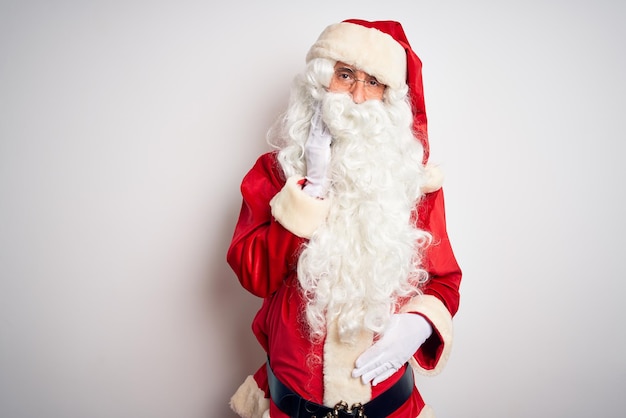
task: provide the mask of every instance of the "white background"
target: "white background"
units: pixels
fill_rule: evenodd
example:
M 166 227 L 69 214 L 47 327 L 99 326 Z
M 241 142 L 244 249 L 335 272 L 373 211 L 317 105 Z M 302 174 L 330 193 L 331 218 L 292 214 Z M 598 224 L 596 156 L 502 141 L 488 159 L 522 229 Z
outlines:
M 625 3 L 616 1 L 415 1 L 219 2 L 183 0 L 46 1 L 4 0 L 0 5 L 0 417 L 127 418 L 170 418 L 233 417 L 226 403 L 238 385 L 264 361 L 249 327 L 260 301 L 244 291 L 224 260 L 240 204 L 239 183 L 258 155 L 266 150 L 265 131 L 286 105 L 291 78 L 303 68 L 306 51 L 326 25 L 348 18 L 400 20 L 422 62 L 433 160 L 444 168 L 449 233 L 464 274 L 453 355 L 442 375 L 417 381 L 427 402 L 434 406 L 440 418 L 623 417 L 626 406 L 626 337 L 623 322 L 625 226 L 624 114 L 626 110 Z

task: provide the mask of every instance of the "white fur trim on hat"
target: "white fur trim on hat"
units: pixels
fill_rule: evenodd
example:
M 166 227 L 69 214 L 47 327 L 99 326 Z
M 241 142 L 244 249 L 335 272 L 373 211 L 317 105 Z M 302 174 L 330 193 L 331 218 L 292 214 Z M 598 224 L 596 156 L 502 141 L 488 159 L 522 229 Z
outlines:
M 406 84 L 406 53 L 404 49 L 392 36 L 374 28 L 368 28 L 358 24 L 342 22 L 328 26 L 322 33 L 309 51 L 306 58 L 307 62 L 315 58 L 326 58 L 346 63 L 375 77 L 379 81 L 395 89 L 400 88 Z
M 315 231 L 325 220 L 330 208 L 330 201 L 327 199 L 317 199 L 307 194 L 298 183 L 303 178 L 294 176 L 288 179 L 284 187 L 274 197 L 270 202 L 271 210 L 273 216 L 285 229 L 302 238 L 310 238 Z

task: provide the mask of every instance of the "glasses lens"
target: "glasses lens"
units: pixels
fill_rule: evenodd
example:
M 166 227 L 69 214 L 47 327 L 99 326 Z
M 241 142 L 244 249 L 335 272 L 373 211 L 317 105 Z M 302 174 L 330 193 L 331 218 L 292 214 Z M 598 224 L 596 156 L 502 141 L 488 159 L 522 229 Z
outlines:
M 339 84 L 345 88 L 349 88 L 350 87 L 354 84 L 355 80 L 354 74 L 350 71 L 347 69 L 340 68 L 335 71 L 335 76 Z
M 381 95 L 384 91 L 386 86 L 378 81 L 375 77 L 366 74 L 364 80 L 358 79 L 352 69 L 342 67 L 336 69 L 334 76 L 338 87 L 345 91 L 351 90 L 356 82 L 363 83 L 364 88 L 367 93 L 373 95 Z

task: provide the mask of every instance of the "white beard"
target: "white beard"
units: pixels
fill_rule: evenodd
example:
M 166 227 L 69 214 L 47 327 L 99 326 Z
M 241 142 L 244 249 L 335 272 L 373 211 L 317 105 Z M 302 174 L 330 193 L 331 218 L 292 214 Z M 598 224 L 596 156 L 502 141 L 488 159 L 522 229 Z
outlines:
M 302 253 L 298 266 L 298 276 L 306 304 L 305 312 L 311 337 L 315 339 L 323 337 L 328 322 L 336 320 L 341 341 L 351 343 L 363 329 L 380 332 L 384 329 L 400 298 L 415 296 L 419 291 L 419 284 L 427 279 L 427 273 L 420 267 L 422 250 L 430 241 L 430 235 L 413 225 L 415 205 L 421 196 L 420 187 L 423 180 L 422 147 L 412 134 L 410 109 L 401 107 L 405 111 L 390 111 L 389 106 L 380 101 L 368 101 L 357 106 L 348 95 L 327 93 L 323 101 L 323 117 L 333 137 L 331 164 L 329 174 L 331 185 L 329 196 L 331 207 L 327 222 L 317 230 Z

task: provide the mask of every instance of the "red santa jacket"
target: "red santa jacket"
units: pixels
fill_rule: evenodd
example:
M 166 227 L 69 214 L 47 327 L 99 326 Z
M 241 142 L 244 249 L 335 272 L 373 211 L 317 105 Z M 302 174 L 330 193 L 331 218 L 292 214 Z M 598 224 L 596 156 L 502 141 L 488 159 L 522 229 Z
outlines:
M 304 306 L 296 275 L 298 255 L 307 238 L 307 226 L 314 230 L 323 210 L 318 207 L 323 203 L 306 195 L 294 181 L 286 181 L 274 153 L 268 153 L 261 156 L 242 181 L 241 189 L 243 200 L 240 214 L 226 259 L 245 289 L 264 299 L 263 304 L 253 321 L 252 329 L 259 342 L 270 358 L 274 373 L 284 384 L 311 401 L 332 406 L 342 399 L 349 403 L 366 402 L 388 388 L 400 378 L 402 369 L 393 376 L 376 386 L 365 385 L 350 376 L 356 357 L 373 343 L 373 335 L 367 335 L 353 347 L 347 347 L 336 338 L 332 324 L 328 325 L 329 333 L 325 340 L 315 344 L 309 340 L 301 324 Z M 417 225 L 433 235 L 433 243 L 427 251 L 424 262 L 430 278 L 422 289 L 423 295 L 417 296 L 406 302 L 400 311 L 420 313 L 431 322 L 434 332 L 415 354 L 410 363 L 414 370 L 426 375 L 436 375 L 446 363 L 452 345 L 452 318 L 458 309 L 461 272 L 454 256 L 446 230 L 443 193 L 440 189 L 424 195 L 419 203 Z M 263 417 L 267 410 L 272 418 L 286 417 L 269 399 L 266 370 L 262 365 L 253 376 L 249 376 L 231 400 L 231 407 L 242 417 Z M 391 416 L 413 418 L 427 416 L 422 400 L 416 388 L 411 398 Z

